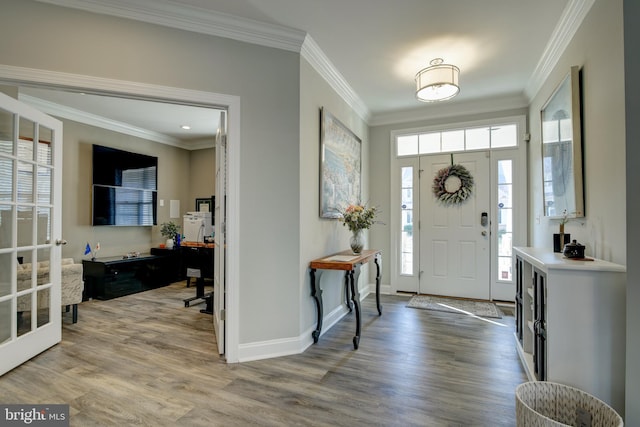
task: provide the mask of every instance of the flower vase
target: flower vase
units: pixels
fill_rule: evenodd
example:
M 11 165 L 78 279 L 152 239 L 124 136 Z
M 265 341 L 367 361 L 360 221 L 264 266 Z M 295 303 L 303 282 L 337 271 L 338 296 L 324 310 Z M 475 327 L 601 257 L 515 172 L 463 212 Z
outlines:
M 351 249 L 354 254 L 358 255 L 362 252 L 364 245 L 363 231 L 362 229 L 358 229 L 358 230 L 353 231 L 350 240 L 350 245 Z
M 170 238 L 166 240 L 166 245 L 164 246 L 168 249 L 173 249 L 174 245 L 174 241 L 173 238 Z

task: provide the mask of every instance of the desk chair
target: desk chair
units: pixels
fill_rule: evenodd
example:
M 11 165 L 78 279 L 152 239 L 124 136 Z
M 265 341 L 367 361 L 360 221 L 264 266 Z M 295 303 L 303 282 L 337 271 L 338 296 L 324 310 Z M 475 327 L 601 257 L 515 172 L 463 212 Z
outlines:
M 188 284 L 192 277 L 196 282 L 196 296 L 184 299 L 185 307 L 189 307 L 193 301 L 206 302 L 206 308 L 201 310 L 202 313 L 213 314 L 212 301 L 212 292 L 205 294 L 204 289 L 204 269 L 208 261 L 206 251 L 202 251 L 197 248 L 189 248 L 189 256 L 185 256 L 185 261 L 187 282 Z

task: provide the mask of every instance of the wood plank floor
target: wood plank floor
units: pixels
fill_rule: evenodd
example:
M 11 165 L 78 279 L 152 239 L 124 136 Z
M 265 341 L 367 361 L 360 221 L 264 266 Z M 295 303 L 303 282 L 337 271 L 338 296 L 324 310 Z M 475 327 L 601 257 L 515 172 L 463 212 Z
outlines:
M 356 324 L 352 314 L 346 316 L 303 354 L 240 364 L 227 364 L 217 356 L 211 316 L 198 312 L 202 306 L 184 307 L 181 299 L 192 295 L 196 291 L 179 283 L 166 287 L 108 301 L 91 301 L 80 304 L 78 324 L 71 324 L 70 312 L 63 317 L 63 342 L 0 378 L 0 403 L 69 403 L 72 426 L 455 426 L 515 426 L 515 386 L 527 380 L 515 350 L 512 314 L 489 322 L 461 314 L 407 308 L 408 297 L 382 296 L 383 316 L 377 316 L 374 296 L 370 295 L 363 303 L 363 328 L 359 351 L 354 351 L 351 344 Z

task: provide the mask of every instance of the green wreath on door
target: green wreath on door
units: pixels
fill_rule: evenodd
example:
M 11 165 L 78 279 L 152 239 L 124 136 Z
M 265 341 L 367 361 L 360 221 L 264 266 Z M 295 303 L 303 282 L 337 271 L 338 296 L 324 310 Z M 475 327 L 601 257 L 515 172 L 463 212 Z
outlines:
M 474 181 L 473 177 L 467 168 L 459 164 L 451 164 L 453 165 L 440 169 L 433 180 L 433 192 L 438 201 L 446 205 L 457 205 L 461 204 L 469 198 L 473 194 Z M 456 189 L 447 188 L 447 180 L 453 177 L 457 178 L 460 182 Z

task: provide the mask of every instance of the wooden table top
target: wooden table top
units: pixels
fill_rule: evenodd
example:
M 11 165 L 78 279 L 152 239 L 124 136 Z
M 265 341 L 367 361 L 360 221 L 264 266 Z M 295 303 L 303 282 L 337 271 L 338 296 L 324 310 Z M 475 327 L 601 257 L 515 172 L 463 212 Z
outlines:
M 328 256 L 311 261 L 309 265 L 311 269 L 345 270 L 353 270 L 356 265 L 366 263 L 375 258 L 381 251 L 376 249 L 370 249 L 368 250 L 363 250 L 361 254 L 355 255 L 351 250 L 347 250 Z

